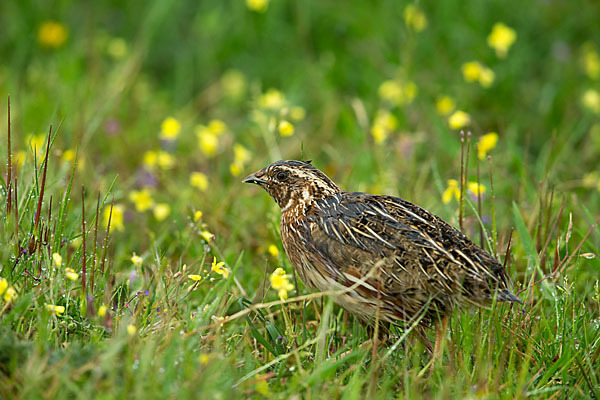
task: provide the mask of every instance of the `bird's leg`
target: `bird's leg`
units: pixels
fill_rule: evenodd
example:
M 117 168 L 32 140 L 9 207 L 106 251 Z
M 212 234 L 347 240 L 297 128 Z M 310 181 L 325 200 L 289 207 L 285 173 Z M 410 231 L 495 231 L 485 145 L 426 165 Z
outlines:
M 440 321 L 436 325 L 436 335 L 433 353 L 430 368 L 432 372 L 434 367 L 436 361 L 440 358 L 443 351 L 444 343 L 444 337 L 447 330 L 448 323 L 449 319 L 447 315 L 442 317 Z

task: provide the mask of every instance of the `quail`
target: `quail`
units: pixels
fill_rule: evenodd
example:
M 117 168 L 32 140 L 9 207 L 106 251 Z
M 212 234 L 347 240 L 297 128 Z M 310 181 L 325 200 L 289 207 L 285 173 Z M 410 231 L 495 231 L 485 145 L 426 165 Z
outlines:
M 476 245 L 458 230 L 423 208 L 398 197 L 343 191 L 327 176 L 309 162 L 289 160 L 274 163 L 246 177 L 242 182 L 256 184 L 265 189 L 281 208 L 281 236 L 284 249 L 298 276 L 308 288 L 323 291 L 339 290 L 333 301 L 366 323 L 373 323 L 377 311 L 379 322 L 398 324 L 419 321 L 419 325 L 437 324 L 434 358 L 440 349 L 440 342 L 451 312 L 458 306 L 468 304 L 485 307 L 493 301 L 521 302 L 509 289 L 509 278 L 503 266 L 490 254 Z

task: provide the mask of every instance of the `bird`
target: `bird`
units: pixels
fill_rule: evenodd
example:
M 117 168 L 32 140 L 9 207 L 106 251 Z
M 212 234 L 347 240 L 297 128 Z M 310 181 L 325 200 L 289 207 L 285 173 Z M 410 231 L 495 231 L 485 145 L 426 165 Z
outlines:
M 243 182 L 257 185 L 265 189 L 281 209 L 280 231 L 283 247 L 297 275 L 308 288 L 322 292 L 336 291 L 333 301 L 368 325 L 386 323 L 397 325 L 415 323 L 419 326 L 437 325 L 433 359 L 439 356 L 449 316 L 455 308 L 467 305 L 487 307 L 495 300 L 502 302 L 521 302 L 509 289 L 510 279 L 503 265 L 489 253 L 478 246 L 444 220 L 421 207 L 399 197 L 343 191 L 324 173 L 312 165 L 312 161 L 280 160 L 244 178 Z

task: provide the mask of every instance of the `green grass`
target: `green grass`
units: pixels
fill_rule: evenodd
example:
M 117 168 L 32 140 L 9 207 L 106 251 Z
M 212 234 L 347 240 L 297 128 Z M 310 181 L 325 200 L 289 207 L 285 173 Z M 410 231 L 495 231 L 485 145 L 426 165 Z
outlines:
M 244 1 L 64 2 L 52 4 L 40 1 L 6 3 L 0 16 L 0 120 L 8 121 L 6 101 L 10 93 L 11 152 L 5 123 L 0 130 L 0 160 L 13 156 L 10 207 L 7 161 L 0 168 L 0 276 L 18 295 L 10 301 L 0 298 L 0 398 L 366 398 L 598 398 L 600 394 L 600 228 L 595 224 L 600 212 L 600 111 L 582 101 L 587 90 L 600 91 L 600 78 L 584 64 L 600 50 L 599 5 L 589 1 L 553 2 L 418 2 L 429 23 L 420 33 L 405 26 L 405 1 L 349 2 L 271 0 L 265 13 L 250 11 Z M 496 304 L 491 310 L 464 309 L 454 313 L 442 356 L 429 373 L 430 352 L 409 330 L 397 329 L 388 343 L 373 347 L 369 331 L 325 296 L 308 292 L 299 280 L 283 305 L 268 279 L 277 266 L 292 271 L 279 241 L 279 210 L 267 194 L 240 182 L 243 177 L 277 159 L 311 159 L 346 190 L 399 195 L 459 226 L 459 202 L 442 203 L 448 179 L 461 178 L 461 137 L 436 110 L 436 100 L 446 94 L 471 116 L 471 140 L 467 180 L 487 186 L 480 203 L 467 191 L 463 205 L 465 233 L 504 260 L 523 305 Z M 486 39 L 496 21 L 514 28 L 518 37 L 505 58 L 499 58 Z M 389 79 L 418 88 L 414 100 L 397 105 L 379 97 L 379 86 Z M 464 81 L 460 66 L 475 59 L 493 70 L 496 78 L 490 88 Z M 47 20 L 56 20 L 68 29 L 67 40 L 50 49 L 38 41 L 38 29 Z M 216 119 L 226 123 L 214 155 L 199 146 L 196 132 Z M 397 121 L 382 144 L 370 134 L 379 109 L 390 112 Z M 491 163 L 476 158 L 475 142 L 486 132 L 499 133 Z M 176 140 L 160 140 L 161 123 L 171 115 L 182 125 Z M 266 108 L 264 95 L 272 88 L 284 94 L 282 106 Z M 148 188 L 152 205 L 141 211 L 130 195 Z M 283 138 L 276 128 L 281 119 L 294 123 L 294 134 Z M 203 172 L 208 187 L 190 185 L 191 172 Z M 213 259 L 225 262 L 229 277 L 210 271 Z M 149 152 L 162 153 L 163 164 L 147 165 Z M 48 126 L 52 125 L 51 147 L 45 162 Z M 114 203 L 111 232 L 107 235 L 106 219 Z M 294 119 L 293 107 L 303 107 L 306 117 Z M 45 305 L 65 306 L 58 316 Z M 144 258 L 140 266 L 131 262 L 134 253 Z M 60 266 L 53 264 L 54 252 L 63 258 Z M 72 268 L 78 277 L 70 281 L 66 268 Z M 202 275 L 198 283 L 188 276 Z

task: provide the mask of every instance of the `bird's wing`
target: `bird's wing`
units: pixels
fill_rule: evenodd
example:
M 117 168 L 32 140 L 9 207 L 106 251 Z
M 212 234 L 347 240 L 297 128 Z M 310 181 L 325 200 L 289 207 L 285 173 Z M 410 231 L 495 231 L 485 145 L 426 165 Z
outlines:
M 363 276 L 375 266 L 380 265 L 382 270 L 390 279 L 385 281 L 391 291 L 405 287 L 431 285 L 447 293 L 461 293 L 466 295 L 481 292 L 483 296 L 491 296 L 491 287 L 506 288 L 507 280 L 503 267 L 490 255 L 475 245 L 459 232 L 439 218 L 420 207 L 396 197 L 344 192 L 344 193 L 324 199 L 315 204 L 307 215 L 313 246 L 339 269 L 359 270 Z

